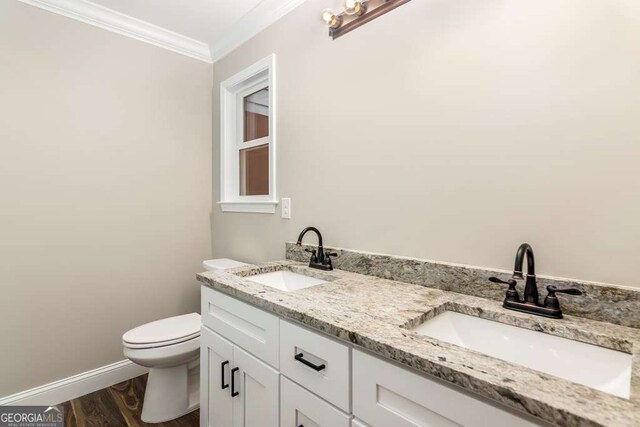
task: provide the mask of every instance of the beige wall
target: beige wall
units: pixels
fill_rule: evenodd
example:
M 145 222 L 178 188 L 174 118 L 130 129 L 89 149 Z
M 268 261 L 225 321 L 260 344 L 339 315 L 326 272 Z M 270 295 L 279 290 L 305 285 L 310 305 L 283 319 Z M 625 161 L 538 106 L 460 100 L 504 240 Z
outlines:
M 211 65 L 13 1 L 1 1 L 0 10 L 0 293 L 0 397 L 124 359 L 120 335 L 130 328 L 155 319 L 198 310 L 199 290 L 193 275 L 200 270 L 200 260 L 210 257 L 211 163 Z
M 272 52 L 277 54 L 278 107 L 278 197 L 292 197 L 292 220 L 283 220 L 277 215 L 224 213 L 213 207 L 213 254 L 251 261 L 283 258 L 285 240 L 294 240 L 305 225 L 317 225 L 329 245 L 482 266 L 510 269 L 518 243 L 528 240 L 536 250 L 538 270 L 541 274 L 640 286 L 636 269 L 640 245 L 640 3 L 636 0 L 484 0 L 416 0 L 332 42 L 318 16 L 332 1 L 310 0 L 214 66 L 214 106 L 218 106 L 219 82 Z M 219 117 L 214 113 L 214 198 L 218 201 Z

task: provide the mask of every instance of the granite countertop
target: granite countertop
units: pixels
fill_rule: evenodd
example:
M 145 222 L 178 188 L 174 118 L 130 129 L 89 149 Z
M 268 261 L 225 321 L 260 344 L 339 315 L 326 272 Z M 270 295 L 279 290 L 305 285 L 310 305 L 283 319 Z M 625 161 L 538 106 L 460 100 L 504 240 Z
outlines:
M 345 340 L 378 355 L 449 382 L 510 407 L 561 426 L 640 426 L 640 330 L 623 326 L 571 316 L 555 320 L 503 309 L 500 303 L 492 300 L 338 270 L 325 272 L 308 268 L 305 264 L 293 261 L 281 261 L 225 271 L 200 273 L 197 277 L 203 284 L 285 318 L 300 322 L 326 334 Z M 632 354 L 633 362 L 630 400 L 625 399 L 501 360 L 467 349 L 412 332 L 408 328 L 447 310 L 455 311 L 601 346 Z M 285 292 L 245 280 L 246 276 L 278 270 L 288 270 L 327 280 L 325 284 L 292 292 Z

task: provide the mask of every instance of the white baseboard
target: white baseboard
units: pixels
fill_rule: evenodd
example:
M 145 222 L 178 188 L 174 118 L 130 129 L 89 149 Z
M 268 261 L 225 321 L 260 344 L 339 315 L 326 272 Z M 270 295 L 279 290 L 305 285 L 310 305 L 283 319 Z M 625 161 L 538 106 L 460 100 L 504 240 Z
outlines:
M 110 386 L 144 374 L 148 372 L 148 368 L 137 365 L 129 360 L 125 360 L 82 373 L 8 396 L 0 398 L 0 406 L 11 405 L 55 405 L 84 395 Z

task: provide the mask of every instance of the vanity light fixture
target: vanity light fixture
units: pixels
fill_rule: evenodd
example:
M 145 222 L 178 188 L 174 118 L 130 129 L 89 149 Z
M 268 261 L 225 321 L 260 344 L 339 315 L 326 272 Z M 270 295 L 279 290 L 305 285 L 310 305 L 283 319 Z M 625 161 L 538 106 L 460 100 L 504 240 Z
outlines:
M 335 29 L 339 28 L 342 22 L 342 18 L 340 15 L 336 15 L 331 9 L 325 9 L 322 13 L 322 20 L 328 25 L 330 29 Z
M 322 20 L 326 23 L 329 28 L 329 35 L 335 39 L 372 20 L 396 8 L 397 7 L 410 1 L 411 0 L 345 0 L 344 5 L 344 9 L 341 13 L 337 14 L 330 9 L 325 9 L 322 13 Z
M 352 16 L 353 15 L 359 16 L 363 15 L 366 11 L 366 2 L 363 0 L 345 0 L 344 8 L 344 12 L 348 15 Z

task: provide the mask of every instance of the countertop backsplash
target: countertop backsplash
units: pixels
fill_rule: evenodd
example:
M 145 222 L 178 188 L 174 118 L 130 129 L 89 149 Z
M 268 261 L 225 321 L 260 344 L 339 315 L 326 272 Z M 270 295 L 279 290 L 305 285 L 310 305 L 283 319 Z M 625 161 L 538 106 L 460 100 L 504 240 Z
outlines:
M 332 257 L 334 268 L 355 273 L 368 275 L 448 291 L 500 301 L 504 299 L 506 286 L 489 282 L 488 277 L 495 276 L 505 279 L 511 277 L 511 272 L 390 255 L 369 253 L 362 251 L 325 246 L 325 250 L 339 253 L 337 257 Z M 567 279 L 551 278 L 538 275 L 537 280 L 541 298 L 546 295 L 546 286 L 553 285 L 561 288 L 574 287 L 583 291 L 581 296 L 558 295 L 564 313 L 599 321 L 609 322 L 614 324 L 636 328 L 640 328 L 640 291 L 632 288 Z M 315 247 L 311 245 L 297 246 L 294 242 L 286 242 L 286 259 L 307 263 L 310 255 L 303 249 Z M 518 292 L 523 295 L 524 281 L 518 281 Z

